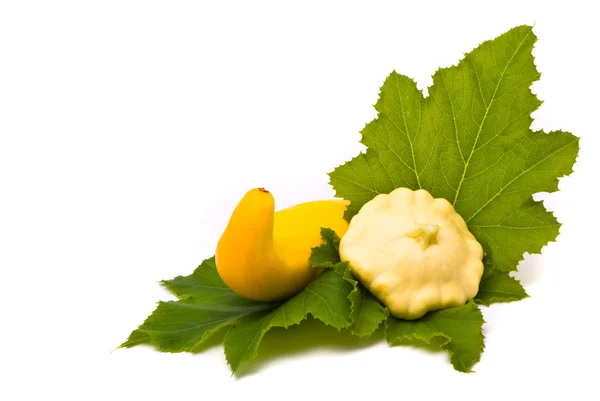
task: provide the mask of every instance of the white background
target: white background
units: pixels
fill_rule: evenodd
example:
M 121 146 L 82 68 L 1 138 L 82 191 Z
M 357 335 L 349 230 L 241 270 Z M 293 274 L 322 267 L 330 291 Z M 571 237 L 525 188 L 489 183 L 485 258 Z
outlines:
M 247 2 L 147 1 L 3 1 L 0 6 L 0 339 L 0 400 L 58 400 L 350 399 L 543 399 L 550 396 L 580 400 L 599 400 L 597 326 L 600 278 L 597 192 L 600 148 L 598 137 L 598 43 L 600 28 L 590 2 L 492 2 L 379 2 Z M 258 361 L 232 377 L 218 344 L 201 354 L 163 354 L 146 347 L 112 351 L 154 309 L 156 300 L 173 299 L 156 282 L 192 271 L 213 249 L 234 205 L 250 187 L 265 186 L 274 193 L 279 209 L 302 201 L 333 197 L 326 173 L 362 151 L 358 132 L 372 118 L 380 84 L 393 69 L 414 78 L 422 89 L 429 85 L 435 68 L 456 63 L 463 53 L 519 24 L 533 24 L 538 40 L 534 53 L 543 78 L 532 87 L 544 103 L 534 115 L 534 129 L 565 129 L 581 137 L 581 150 L 573 176 L 560 180 L 560 192 L 542 197 L 563 225 L 558 240 L 543 248 L 543 255 L 526 256 L 518 274 L 532 299 L 484 308 L 486 348 L 474 374 L 455 373 L 445 354 L 404 347 L 389 348 L 382 340 L 361 343 L 313 325 L 268 335 Z

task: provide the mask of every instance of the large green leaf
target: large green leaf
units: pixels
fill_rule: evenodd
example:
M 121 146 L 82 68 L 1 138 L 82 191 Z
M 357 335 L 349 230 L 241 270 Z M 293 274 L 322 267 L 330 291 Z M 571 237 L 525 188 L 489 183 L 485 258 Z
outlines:
M 150 344 L 163 351 L 175 352 L 192 351 L 214 332 L 231 324 L 241 318 L 258 311 L 271 310 L 278 304 L 249 301 L 237 295 L 228 288 L 218 275 L 213 257 L 204 261 L 190 276 L 181 276 L 161 282 L 178 297 L 178 301 L 159 302 L 158 306 L 154 312 L 135 330 L 131 334 L 121 347 L 130 347 L 141 344 Z
M 451 356 L 451 362 L 457 371 L 470 372 L 472 367 L 479 359 L 484 347 L 484 337 L 482 331 L 482 326 L 484 322 L 481 312 L 473 301 L 469 301 L 466 305 L 462 306 L 428 313 L 418 320 L 401 320 L 391 316 L 387 319 L 386 338 L 390 345 L 400 345 L 407 340 L 416 339 L 448 351 Z
M 214 257 L 206 260 L 189 276 L 181 276 L 161 282 L 180 300 L 159 303 L 157 308 L 128 338 L 120 347 L 130 347 L 141 344 L 150 344 L 163 351 L 173 352 L 192 351 L 213 333 L 222 328 L 233 325 L 225 336 L 225 354 L 234 373 L 242 362 L 253 359 L 265 333 L 272 327 L 287 327 L 298 324 L 310 314 L 326 324 L 340 329 L 349 327 L 351 323 L 351 306 L 348 297 L 356 283 L 351 277 L 347 263 L 340 263 L 337 248 L 340 239 L 332 230 L 322 229 L 323 245 L 313 250 L 312 260 L 320 266 L 329 267 L 297 295 L 284 302 L 270 303 L 250 301 L 239 296 L 228 288 L 219 276 L 216 267 Z
M 310 314 L 324 323 L 339 329 L 350 327 L 350 303 L 347 297 L 352 290 L 352 285 L 337 272 L 349 269 L 345 262 L 324 271 L 301 292 L 274 310 L 257 312 L 239 320 L 228 332 L 224 341 L 225 356 L 233 372 L 237 370 L 241 363 L 253 359 L 257 354 L 258 347 L 267 331 L 275 327 L 285 328 L 299 324 Z
M 531 114 L 541 103 L 529 89 L 532 83 L 540 77 L 531 54 L 536 38 L 530 26 L 519 26 L 491 41 L 485 42 L 468 54 L 455 66 L 438 70 L 433 77 L 433 84 L 426 99 L 411 78 L 393 72 L 382 86 L 379 99 L 375 106 L 379 116 L 363 128 L 361 142 L 367 146 L 367 151 L 330 173 L 330 181 L 339 196 L 351 201 L 346 213 L 348 220 L 368 201 L 380 193 L 388 193 L 397 187 L 424 188 L 434 196 L 448 199 L 466 221 L 469 228 L 485 249 L 487 265 L 503 271 L 514 271 L 524 252 L 537 253 L 546 244 L 556 238 L 560 226 L 552 214 L 532 198 L 533 193 L 557 191 L 558 177 L 570 174 L 578 152 L 578 138 L 566 132 L 559 131 L 548 133 L 530 131 Z

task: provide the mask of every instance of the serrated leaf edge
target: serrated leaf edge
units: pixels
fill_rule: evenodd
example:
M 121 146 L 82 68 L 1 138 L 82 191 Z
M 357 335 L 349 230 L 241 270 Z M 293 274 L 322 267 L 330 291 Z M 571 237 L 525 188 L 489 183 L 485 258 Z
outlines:
M 422 341 L 430 345 L 433 340 L 437 338 L 445 339 L 445 341 L 439 345 L 440 349 L 447 352 L 449 355 L 450 361 L 454 368 L 456 370 L 462 373 L 475 373 L 471 368 L 480 361 L 482 355 L 485 349 L 485 336 L 483 333 L 483 326 L 487 323 L 483 317 L 481 310 L 475 302 L 472 300 L 466 303 L 473 302 L 481 317 L 482 323 L 480 333 L 482 338 L 481 347 L 479 350 L 478 357 L 470 363 L 470 366 L 463 370 L 458 368 L 453 360 L 455 353 L 446 347 L 452 340 L 452 338 L 443 332 L 437 331 L 433 332 L 429 340 L 415 333 L 397 338 L 395 342 L 388 339 L 388 319 L 385 320 L 385 336 L 386 340 L 390 346 L 397 346 L 403 344 L 400 344 L 402 340 L 407 339 L 405 340 L 416 339 Z

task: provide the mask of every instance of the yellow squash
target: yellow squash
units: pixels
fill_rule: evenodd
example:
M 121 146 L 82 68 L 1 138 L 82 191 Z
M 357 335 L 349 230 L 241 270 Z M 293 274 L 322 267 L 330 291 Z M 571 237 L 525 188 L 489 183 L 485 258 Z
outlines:
M 270 192 L 262 188 L 256 188 L 247 192 L 235 209 L 223 234 L 218 243 L 215 257 L 218 273 L 230 289 L 248 299 L 259 301 L 271 301 L 285 299 L 299 292 L 318 275 L 319 271 L 308 263 L 312 248 L 321 244 L 320 227 L 332 228 L 341 238 L 347 230 L 349 224 L 342 218 L 348 202 L 343 200 L 323 200 L 304 203 L 275 212 L 274 198 Z

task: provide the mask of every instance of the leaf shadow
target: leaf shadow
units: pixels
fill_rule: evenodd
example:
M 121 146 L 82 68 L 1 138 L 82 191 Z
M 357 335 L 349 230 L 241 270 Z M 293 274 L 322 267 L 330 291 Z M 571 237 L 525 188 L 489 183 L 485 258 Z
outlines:
M 524 258 L 517 266 L 517 271 L 510 274 L 526 288 L 539 282 L 543 277 L 543 255 L 525 253 Z
M 290 359 L 298 356 L 312 353 L 319 350 L 342 352 L 366 348 L 381 342 L 384 338 L 383 330 L 381 326 L 372 336 L 361 338 L 353 335 L 347 330 L 340 331 L 313 318 L 309 315 L 308 319 L 304 321 L 299 325 L 293 326 L 287 329 L 277 328 L 271 329 L 265 336 L 259 348 L 257 357 L 252 361 L 243 363 L 234 376 L 237 380 L 255 374 L 267 366 L 282 360 Z

